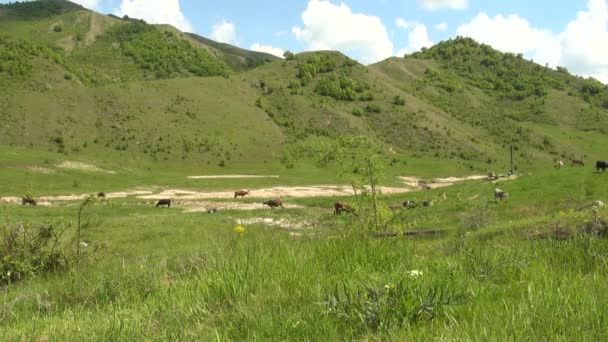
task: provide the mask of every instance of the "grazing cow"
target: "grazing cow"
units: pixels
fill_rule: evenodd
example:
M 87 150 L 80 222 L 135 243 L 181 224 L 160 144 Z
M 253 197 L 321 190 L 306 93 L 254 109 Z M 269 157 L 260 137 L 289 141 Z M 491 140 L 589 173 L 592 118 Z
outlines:
M 492 181 L 497 180 L 498 178 L 498 176 L 492 171 L 488 173 L 487 180 Z
M 241 191 L 236 191 L 234 194 L 234 198 L 240 197 L 244 197 L 243 198 L 248 195 L 249 195 L 250 192 L 247 190 L 239 190 Z
M 355 209 L 348 204 L 348 203 L 340 201 L 339 201 L 334 204 L 334 215 L 341 215 L 342 212 L 353 213 L 355 213 Z
M 608 162 L 604 161 L 597 161 L 596 164 L 596 168 L 598 173 L 599 173 L 601 169 L 603 174 L 608 167 Z
M 284 207 L 283 204 L 283 203 L 280 199 L 276 199 L 274 200 L 270 200 L 263 202 L 263 205 L 267 205 L 268 206 L 272 209 L 273 209 L 276 207 Z
M 172 203 L 171 199 L 162 199 L 157 202 L 156 207 L 163 207 L 165 206 L 169 208 L 171 207 L 171 203 Z
M 432 200 L 427 200 L 423 201 L 423 207 L 430 207 L 434 205 L 432 204 L 434 204 Z
M 97 195 L 97 197 L 103 199 L 107 198 L 107 196 L 105 192 L 99 192 Z
M 24 198 L 26 197 L 22 198 L 22 205 L 27 205 L 36 206 L 37 204 L 36 200 L 28 197 L 29 198 Z
M 218 208 L 213 208 L 209 210 L 207 210 L 207 214 L 215 214 L 218 210 Z
M 585 166 L 584 162 L 583 160 L 579 160 L 573 159 L 572 162 L 572 166 L 581 166 L 581 167 Z
M 408 209 L 412 209 L 417 207 L 417 203 L 416 205 L 415 201 L 413 201 L 407 200 L 403 202 L 403 207 L 404 207 Z
M 500 202 L 508 198 L 508 193 L 504 191 L 499 189 L 495 189 L 495 200 L 498 202 Z
M 558 160 L 555 165 L 556 170 L 557 169 L 560 169 L 564 167 L 564 162 L 562 160 Z

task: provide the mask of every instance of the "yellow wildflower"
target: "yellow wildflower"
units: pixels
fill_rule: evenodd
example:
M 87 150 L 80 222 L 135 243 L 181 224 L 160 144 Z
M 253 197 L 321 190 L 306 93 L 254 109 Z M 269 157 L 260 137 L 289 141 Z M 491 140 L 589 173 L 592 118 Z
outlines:
M 237 226 L 233 229 L 238 233 L 242 235 L 245 232 L 246 228 L 244 226 L 240 225 Z

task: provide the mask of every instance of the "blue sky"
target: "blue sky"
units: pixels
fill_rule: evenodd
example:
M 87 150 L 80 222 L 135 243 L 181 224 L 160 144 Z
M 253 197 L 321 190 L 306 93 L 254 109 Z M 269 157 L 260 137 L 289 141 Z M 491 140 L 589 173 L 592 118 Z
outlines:
M 528 58 L 553 67 L 561 65 L 580 75 L 591 76 L 608 83 L 608 0 L 335 0 L 72 0 L 103 13 L 127 14 L 132 17 L 142 18 L 151 23 L 168 23 L 187 31 L 191 31 L 210 38 L 247 48 L 281 54 L 285 49 L 296 52 L 319 49 L 339 50 L 367 65 L 388 57 L 412 52 L 458 35 L 470 36 L 477 40 L 491 45 L 500 50 L 524 54 Z

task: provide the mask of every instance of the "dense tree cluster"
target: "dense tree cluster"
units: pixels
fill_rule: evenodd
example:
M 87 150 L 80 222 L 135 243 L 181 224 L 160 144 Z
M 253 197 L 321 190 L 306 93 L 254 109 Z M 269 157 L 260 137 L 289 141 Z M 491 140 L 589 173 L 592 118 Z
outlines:
M 509 53 L 502 53 L 487 45 L 477 43 L 472 39 L 459 37 L 414 54 L 413 57 L 421 59 L 433 59 L 439 61 L 444 69 L 454 72 L 470 81 L 472 85 L 504 98 L 520 100 L 535 96 L 540 97 L 546 95 L 548 89 L 563 87 L 562 81 L 551 76 L 547 69 L 523 59 L 523 55 L 516 55 Z M 449 73 L 442 75 L 443 79 L 437 80 L 438 73 L 427 72 L 427 76 L 431 79 L 438 81 L 443 88 L 453 92 L 456 88 L 455 80 L 449 80 Z
M 161 32 L 151 25 L 141 22 L 131 22 L 123 25 L 117 25 L 106 34 L 106 38 L 119 42 L 124 55 L 129 57 L 148 74 L 157 78 L 168 78 L 178 76 L 227 76 L 231 70 L 226 64 L 207 51 L 195 47 L 187 41 L 170 32 Z
M 61 14 L 72 9 L 82 9 L 82 7 L 69 1 L 61 0 L 47 0 L 43 1 L 26 1 L 10 3 L 5 5 L 0 5 L 0 9 L 4 9 L 10 12 L 11 15 L 19 19 L 33 19 L 49 17 Z
M 350 101 L 362 100 L 363 101 L 370 101 L 374 99 L 373 92 L 369 91 L 370 87 L 367 83 L 357 81 L 345 76 L 336 76 L 335 73 L 322 78 L 317 84 L 315 90 L 318 94 L 331 97 L 337 100 Z
M 307 58 L 304 62 L 299 64 L 297 77 L 298 77 L 303 85 L 307 85 L 316 75 L 324 73 L 328 73 L 334 71 L 337 66 L 335 61 L 326 55 L 321 55 L 315 54 Z

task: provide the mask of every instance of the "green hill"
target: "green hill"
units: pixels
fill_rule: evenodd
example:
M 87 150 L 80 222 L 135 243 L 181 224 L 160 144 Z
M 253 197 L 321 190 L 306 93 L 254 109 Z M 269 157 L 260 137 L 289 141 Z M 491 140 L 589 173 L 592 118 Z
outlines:
M 506 169 L 508 146 L 515 145 L 518 168 L 533 169 L 549 165 L 553 159 L 591 159 L 604 157 L 602 147 L 608 127 L 608 92 L 602 83 L 569 75 L 566 69 L 553 70 L 461 37 L 404 58 L 394 58 L 366 67 L 337 52 L 304 53 L 285 60 L 219 43 L 163 25 L 156 26 L 134 19 L 100 15 L 67 1 L 49 0 L 0 6 L 0 95 L 0 144 L 79 156 L 104 155 L 111 159 L 234 167 L 276 161 L 285 147 L 348 134 L 366 135 L 385 146 L 386 153 L 395 160 L 407 160 L 414 165 L 419 160 L 452 161 L 462 167 L 479 170 Z

